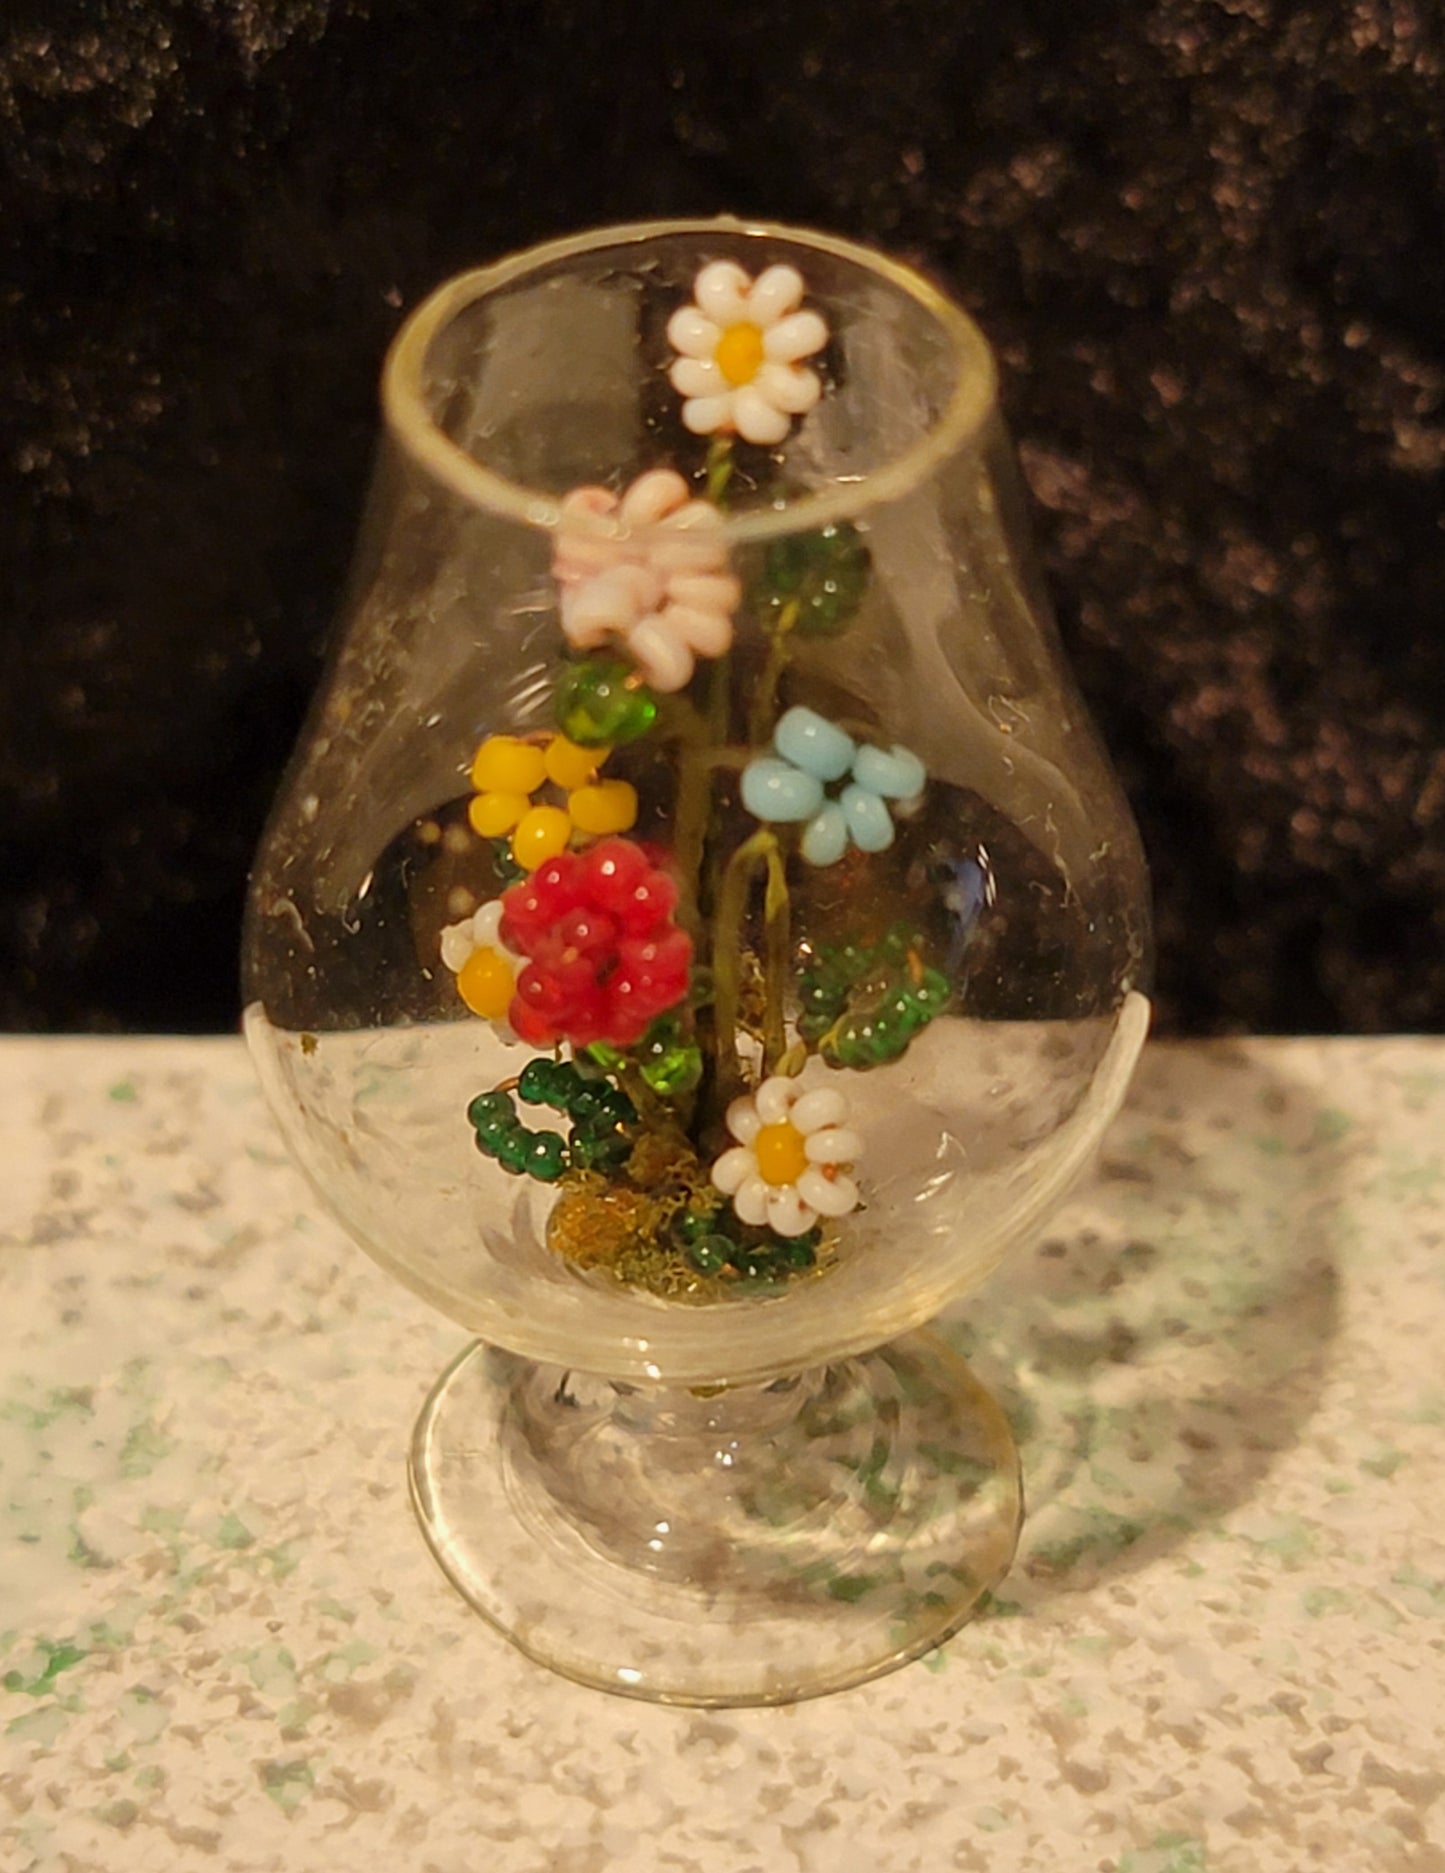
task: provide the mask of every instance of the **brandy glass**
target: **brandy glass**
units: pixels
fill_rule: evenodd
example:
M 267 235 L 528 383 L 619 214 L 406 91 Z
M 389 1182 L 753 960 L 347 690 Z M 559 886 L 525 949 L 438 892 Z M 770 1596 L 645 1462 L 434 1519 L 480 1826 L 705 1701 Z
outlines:
M 245 941 L 245 1031 L 281 1130 L 320 1198 L 368 1254 L 477 1338 L 437 1382 L 414 1434 L 411 1492 L 428 1543 L 463 1596 L 530 1655 L 581 1681 L 640 1697 L 695 1704 L 775 1703 L 848 1685 L 916 1656 L 956 1629 L 1010 1564 L 1022 1511 L 1017 1453 L 999 1407 L 925 1323 L 981 1283 L 1060 1201 L 1121 1101 L 1147 1027 L 1148 890 L 1135 828 L 1066 671 L 1031 555 L 990 352 L 972 322 L 925 278 L 875 253 L 821 234 L 725 220 L 623 226 L 553 243 L 447 282 L 408 317 L 384 366 L 385 437 L 333 661 L 256 861 Z

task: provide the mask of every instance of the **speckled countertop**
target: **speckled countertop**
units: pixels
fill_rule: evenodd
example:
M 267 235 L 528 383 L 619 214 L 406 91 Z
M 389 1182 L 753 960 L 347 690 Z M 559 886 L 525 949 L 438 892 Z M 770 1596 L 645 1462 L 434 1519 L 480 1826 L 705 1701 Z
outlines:
M 927 1660 L 857 1691 L 779 1711 L 700 1714 L 609 1699 L 547 1676 L 466 1611 L 427 1555 L 407 1505 L 403 1452 L 422 1396 L 462 1336 L 375 1269 L 319 1214 L 277 1144 L 239 1041 L 0 1041 L 0 1681 L 0 1865 L 9 1873 L 395 1868 L 400 1873 L 651 1873 L 973 1873 L 1266 1873 L 1445 1870 L 1445 1041 L 1281 1041 L 1151 1048 L 1092 1187 L 946 1328 L 1007 1402 L 1020 1439 L 1032 1508 L 1018 1562 L 988 1614 Z

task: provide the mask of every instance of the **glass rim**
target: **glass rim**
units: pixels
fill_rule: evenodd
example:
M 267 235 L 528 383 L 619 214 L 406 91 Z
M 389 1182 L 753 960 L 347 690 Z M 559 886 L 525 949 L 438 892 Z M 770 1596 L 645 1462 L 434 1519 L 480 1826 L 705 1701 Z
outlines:
M 951 395 L 939 418 L 914 442 L 872 472 L 781 506 L 723 515 L 723 537 L 735 544 L 763 541 L 856 518 L 864 510 L 896 501 L 912 491 L 977 431 L 996 400 L 996 368 L 990 348 L 974 321 L 936 286 L 910 266 L 844 238 L 784 224 L 725 216 L 613 224 L 535 245 L 448 279 L 421 301 L 404 320 L 386 354 L 381 377 L 381 404 L 388 431 L 416 464 L 464 501 L 541 531 L 557 532 L 563 523 L 561 497 L 521 485 L 485 465 L 437 426 L 422 393 L 428 349 L 447 323 L 486 294 L 544 266 L 587 254 L 673 235 L 729 234 L 785 242 L 847 260 L 895 286 L 934 317 L 952 342 L 957 369 Z M 568 514 L 566 527 L 602 537 L 642 534 L 648 529 L 623 529 L 612 517 Z

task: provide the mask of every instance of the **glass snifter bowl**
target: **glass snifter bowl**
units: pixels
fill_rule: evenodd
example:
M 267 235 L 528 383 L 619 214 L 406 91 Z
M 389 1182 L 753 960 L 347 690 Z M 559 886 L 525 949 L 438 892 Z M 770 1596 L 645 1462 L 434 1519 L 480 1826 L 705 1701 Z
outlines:
M 1029 1237 L 1083 1166 L 1122 1097 L 1148 1024 L 1146 876 L 1130 816 L 1068 677 L 1029 552 L 990 352 L 968 317 L 914 272 L 838 238 L 728 220 L 624 226 L 554 243 L 446 283 L 407 319 L 384 366 L 385 438 L 335 657 L 256 862 L 245 943 L 246 1034 L 283 1133 L 324 1203 L 380 1264 L 479 1338 L 440 1379 L 416 1428 L 413 1501 L 437 1559 L 467 1599 L 533 1656 L 589 1684 L 692 1704 L 774 1702 L 842 1686 L 909 1659 L 953 1632 L 1010 1562 L 1021 1512 L 1017 1457 L 999 1407 L 924 1324 Z

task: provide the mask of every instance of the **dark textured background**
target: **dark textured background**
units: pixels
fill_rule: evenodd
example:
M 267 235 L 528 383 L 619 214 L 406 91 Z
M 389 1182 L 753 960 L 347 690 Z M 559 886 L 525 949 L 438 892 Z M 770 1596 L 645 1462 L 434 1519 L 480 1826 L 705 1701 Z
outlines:
M 376 369 L 401 312 L 447 273 L 550 233 L 637 215 L 736 209 L 843 230 L 920 261 L 950 283 L 996 342 L 1066 640 L 1138 812 L 1156 876 L 1162 1025 L 1180 1032 L 1445 1026 L 1445 536 L 1442 519 L 1445 262 L 1445 22 L 1424 0 L 734 0 L 565 4 L 563 0 L 5 0 L 0 42 L 0 1022 L 9 1027 L 222 1027 L 235 1021 L 235 953 L 244 868 L 308 692 L 349 550 L 375 428 Z

